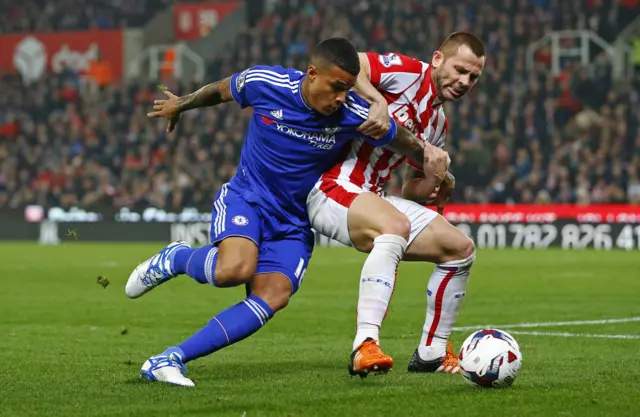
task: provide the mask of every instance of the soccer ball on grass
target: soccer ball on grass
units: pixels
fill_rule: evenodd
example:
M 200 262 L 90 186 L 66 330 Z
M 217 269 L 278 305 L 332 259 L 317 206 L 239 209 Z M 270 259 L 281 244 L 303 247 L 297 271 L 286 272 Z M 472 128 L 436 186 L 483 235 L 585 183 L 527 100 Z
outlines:
M 493 329 L 483 329 L 471 334 L 464 342 L 459 353 L 459 361 L 460 371 L 466 381 L 475 386 L 490 388 L 502 388 L 512 385 L 522 365 L 522 356 L 518 344 L 513 337 L 504 331 Z

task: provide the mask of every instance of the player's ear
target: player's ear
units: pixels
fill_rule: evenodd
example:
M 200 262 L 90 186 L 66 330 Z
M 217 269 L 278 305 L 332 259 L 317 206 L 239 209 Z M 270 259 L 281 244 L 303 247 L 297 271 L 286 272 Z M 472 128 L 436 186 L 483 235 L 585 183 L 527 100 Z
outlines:
M 433 54 L 432 59 L 432 63 L 431 63 L 433 68 L 437 68 L 443 64 L 444 60 L 444 54 L 442 51 L 436 50 Z
M 317 67 L 316 67 L 313 65 L 309 65 L 308 69 L 307 70 L 307 77 L 308 77 L 310 81 L 312 81 L 317 77 L 318 73 Z

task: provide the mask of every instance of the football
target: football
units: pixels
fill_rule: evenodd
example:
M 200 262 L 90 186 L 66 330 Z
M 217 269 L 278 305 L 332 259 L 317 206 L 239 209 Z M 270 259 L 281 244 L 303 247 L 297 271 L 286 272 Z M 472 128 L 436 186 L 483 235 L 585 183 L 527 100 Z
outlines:
M 522 363 L 522 355 L 515 339 L 505 331 L 494 329 L 483 329 L 471 334 L 464 342 L 459 353 L 459 361 L 460 371 L 466 381 L 473 385 L 488 388 L 503 388 L 512 385 L 520 370 Z

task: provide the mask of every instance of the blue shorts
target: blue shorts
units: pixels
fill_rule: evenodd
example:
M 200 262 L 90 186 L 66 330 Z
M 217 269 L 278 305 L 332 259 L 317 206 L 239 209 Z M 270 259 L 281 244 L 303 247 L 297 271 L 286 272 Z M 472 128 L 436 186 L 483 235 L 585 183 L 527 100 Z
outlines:
M 225 183 L 216 196 L 212 210 L 211 241 L 215 246 L 228 237 L 243 237 L 253 241 L 259 249 L 259 257 L 255 274 L 274 273 L 280 273 L 288 277 L 292 284 L 292 295 L 297 291 L 304 277 L 314 246 L 314 236 L 310 228 L 292 230 L 290 225 L 284 225 L 257 204 L 248 202 L 237 192 L 231 188 Z

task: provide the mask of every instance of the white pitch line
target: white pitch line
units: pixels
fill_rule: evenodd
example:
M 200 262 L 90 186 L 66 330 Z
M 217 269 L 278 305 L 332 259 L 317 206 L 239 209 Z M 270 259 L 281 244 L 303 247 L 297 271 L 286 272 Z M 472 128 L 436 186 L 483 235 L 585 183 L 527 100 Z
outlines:
M 594 334 L 580 333 L 558 332 L 548 332 L 526 331 L 514 331 L 510 330 L 509 333 L 519 335 L 542 336 L 565 337 L 578 337 L 593 338 L 616 339 L 640 339 L 640 335 L 614 334 Z
M 454 327 L 453 331 L 463 331 L 476 330 L 486 328 L 498 328 L 507 330 L 511 328 L 526 328 L 549 327 L 556 327 L 578 325 L 584 325 L 607 324 L 633 322 L 640 322 L 640 316 L 623 318 L 613 319 L 589 320 L 575 321 L 553 322 L 526 323 L 491 325 L 482 325 L 459 327 Z

